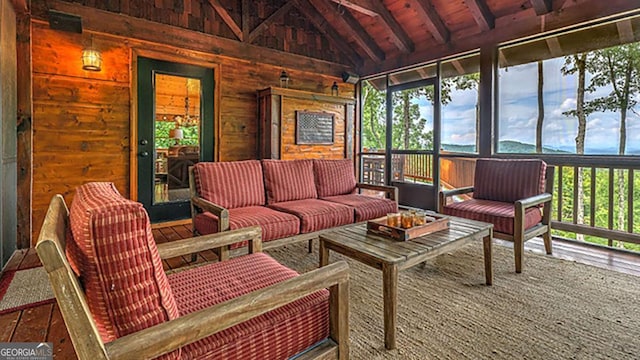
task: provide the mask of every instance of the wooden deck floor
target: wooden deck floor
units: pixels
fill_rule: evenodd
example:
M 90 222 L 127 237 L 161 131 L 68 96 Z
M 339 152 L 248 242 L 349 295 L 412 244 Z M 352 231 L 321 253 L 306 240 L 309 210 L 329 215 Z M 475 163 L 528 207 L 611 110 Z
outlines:
M 68 335 L 58 306 L 54 303 L 5 314 L 0 316 L 0 342 L 52 342 L 54 347 L 54 357 L 58 359 L 75 359 L 76 355 Z M 574 261 L 625 273 L 640 276 L 640 255 L 599 248 L 595 248 L 573 243 L 561 241 L 554 241 L 554 257 Z M 180 225 L 152 230 L 156 241 L 160 243 L 185 238 L 191 236 L 190 226 Z M 34 249 L 17 251 L 12 258 L 6 269 L 24 269 L 38 266 L 40 262 Z M 189 263 L 191 257 L 180 257 L 167 260 L 163 263 L 165 270 L 178 268 Z M 526 243 L 525 249 L 539 253 L 544 253 L 544 248 L 541 240 L 535 239 Z M 199 253 L 197 262 L 214 261 L 216 257 L 212 250 Z M 511 246 L 511 243 L 495 240 L 500 245 Z

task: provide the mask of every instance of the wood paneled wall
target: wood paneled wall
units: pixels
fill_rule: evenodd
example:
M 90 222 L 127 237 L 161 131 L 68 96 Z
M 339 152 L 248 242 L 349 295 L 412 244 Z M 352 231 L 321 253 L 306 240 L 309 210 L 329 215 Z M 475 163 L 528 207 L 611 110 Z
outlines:
M 217 152 L 215 156 L 219 161 L 226 161 L 257 158 L 257 123 L 256 90 L 278 84 L 281 67 L 183 49 L 179 44 L 166 45 L 101 33 L 87 32 L 79 34 L 51 30 L 46 23 L 34 20 L 32 24 L 33 134 L 33 224 L 31 243 L 35 242 L 49 201 L 54 194 L 62 193 L 69 202 L 77 186 L 89 181 L 113 181 L 124 197 L 136 192 L 131 189 L 130 152 L 135 151 L 135 139 L 131 139 L 135 93 L 133 68 L 135 54 L 157 54 L 159 59 L 199 64 L 217 64 L 219 82 L 216 86 L 218 94 L 216 134 Z M 291 78 L 290 88 L 329 94 L 332 82 L 339 81 L 341 94 L 353 94 L 354 85 L 344 84 L 337 77 L 286 68 Z M 82 70 L 80 55 L 83 47 L 91 44 L 91 36 L 95 48 L 101 51 L 103 59 L 102 72 L 91 72 Z

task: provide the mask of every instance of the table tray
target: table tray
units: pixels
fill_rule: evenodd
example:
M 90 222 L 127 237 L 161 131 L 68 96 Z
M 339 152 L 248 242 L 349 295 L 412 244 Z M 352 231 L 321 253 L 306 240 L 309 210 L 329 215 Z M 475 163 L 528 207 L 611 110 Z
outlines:
M 395 227 L 387 225 L 385 217 L 374 219 L 367 221 L 367 232 L 371 234 L 382 236 L 397 241 L 406 241 L 428 234 L 439 231 L 444 230 L 449 228 L 449 218 L 443 215 L 432 213 L 427 214 L 427 224 L 415 226 L 408 228 Z M 433 218 L 435 220 L 430 220 L 429 218 Z

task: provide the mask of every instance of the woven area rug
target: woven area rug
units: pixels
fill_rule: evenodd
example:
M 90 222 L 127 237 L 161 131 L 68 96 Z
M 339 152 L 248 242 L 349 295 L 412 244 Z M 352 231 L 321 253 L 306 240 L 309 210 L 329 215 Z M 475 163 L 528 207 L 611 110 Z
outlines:
M 46 272 L 42 266 L 29 269 L 8 271 L 2 274 L 2 278 L 0 278 L 0 314 L 16 311 L 48 303 L 53 303 L 55 299 L 52 291 L 49 282 Z
M 351 267 L 350 298 L 351 359 L 633 359 L 637 359 L 640 353 L 640 278 L 525 251 L 523 274 L 514 273 L 513 250 L 502 246 L 494 246 L 494 286 L 485 286 L 481 244 L 477 243 L 433 259 L 424 266 L 420 265 L 399 273 L 397 350 L 387 351 L 384 347 L 382 307 L 381 272 L 331 252 L 331 262 L 345 258 Z M 266 251 L 280 262 L 300 272 L 310 271 L 318 265 L 317 242 L 315 252 L 308 255 L 305 242 Z

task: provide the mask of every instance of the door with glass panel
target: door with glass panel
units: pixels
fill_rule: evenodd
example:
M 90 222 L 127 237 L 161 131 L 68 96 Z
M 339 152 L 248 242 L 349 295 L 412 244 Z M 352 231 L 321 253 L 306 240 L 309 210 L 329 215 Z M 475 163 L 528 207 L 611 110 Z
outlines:
M 200 161 L 212 161 L 214 144 L 213 123 L 213 95 L 214 85 L 212 69 L 138 57 L 138 129 L 137 148 L 138 170 L 138 199 L 148 212 L 152 222 L 166 221 L 186 218 L 190 217 L 188 168 Z
M 387 133 L 387 147 L 386 168 L 392 170 L 386 173 L 388 178 L 387 182 L 399 188 L 399 203 L 403 205 L 435 210 L 437 205 L 438 177 L 438 154 L 437 147 L 439 143 L 437 113 L 440 108 L 434 104 L 439 104 L 439 96 L 435 78 L 431 78 L 388 86 L 387 95 L 387 126 L 391 129 Z

